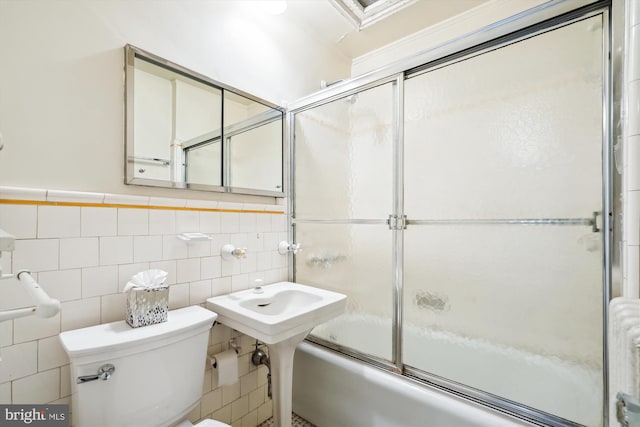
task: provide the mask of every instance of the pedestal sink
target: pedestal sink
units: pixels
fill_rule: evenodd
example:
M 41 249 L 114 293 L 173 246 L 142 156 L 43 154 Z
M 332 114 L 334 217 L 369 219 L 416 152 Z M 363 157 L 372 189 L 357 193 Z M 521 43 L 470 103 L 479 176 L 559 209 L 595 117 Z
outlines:
M 250 289 L 207 299 L 207 307 L 218 314 L 218 322 L 258 339 L 268 345 L 272 375 L 274 422 L 275 427 L 291 427 L 293 361 L 296 345 L 303 340 L 313 327 L 341 314 L 345 310 L 346 296 L 342 294 L 304 285 L 288 282 L 280 282 L 275 284 L 264 286 L 260 289 Z

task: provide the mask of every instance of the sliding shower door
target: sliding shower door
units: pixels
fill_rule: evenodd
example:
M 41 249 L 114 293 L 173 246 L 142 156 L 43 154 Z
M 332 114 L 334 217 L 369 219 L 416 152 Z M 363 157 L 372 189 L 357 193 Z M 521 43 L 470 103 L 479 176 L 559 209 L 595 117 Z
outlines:
M 389 82 L 333 101 L 297 114 L 295 119 L 294 178 L 295 185 L 294 212 L 295 241 L 303 243 L 303 250 L 295 257 L 295 275 L 296 281 L 348 294 L 347 313 L 339 319 L 316 328 L 312 334 L 340 346 L 351 348 L 384 360 L 392 360 L 392 326 L 391 317 L 394 312 L 391 283 L 393 279 L 392 240 L 386 221 L 393 208 L 393 107 L 396 102 L 395 83 Z M 375 339 L 371 339 L 363 332 L 376 327 Z
M 602 214 L 609 211 L 607 117 L 607 15 L 600 11 L 516 33 L 504 40 L 406 71 L 359 89 L 353 87 L 293 112 L 292 222 L 295 241 L 304 249 L 293 258 L 294 280 L 348 294 L 347 313 L 312 330 L 312 340 L 543 424 L 599 426 L 603 425 L 603 316 L 608 225 Z
M 405 210 L 409 224 L 405 233 L 403 359 L 406 365 L 588 426 L 600 425 L 602 414 L 602 343 L 603 259 L 602 234 L 594 221 L 603 209 L 603 47 L 602 16 L 597 16 L 432 70 L 410 76 L 405 82 Z

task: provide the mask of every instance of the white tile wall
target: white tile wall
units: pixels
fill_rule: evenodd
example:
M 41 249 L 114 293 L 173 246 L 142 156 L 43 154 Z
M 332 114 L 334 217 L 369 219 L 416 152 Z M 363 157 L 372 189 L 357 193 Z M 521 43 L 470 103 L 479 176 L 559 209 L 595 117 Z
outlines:
M 285 215 L 248 213 L 93 206 L 104 198 L 104 203 L 132 203 L 139 205 L 216 207 L 219 203 L 138 197 L 132 198 L 91 193 L 52 192 L 52 197 L 60 201 L 85 201 L 84 194 L 92 206 L 14 205 L 0 205 L 0 226 L 17 237 L 16 250 L 0 259 L 5 272 L 29 269 L 47 292 L 62 303 L 61 313 L 47 320 L 33 316 L 0 323 L 0 403 L 64 403 L 70 401 L 71 391 L 69 361 L 58 339 L 59 332 L 123 319 L 125 314 L 125 294 L 120 292 L 132 275 L 149 268 L 159 268 L 168 272 L 167 282 L 170 286 L 170 309 L 203 303 L 208 297 L 250 287 L 257 277 L 269 283 L 287 279 L 286 257 L 277 254 L 277 243 L 286 237 L 285 221 L 277 218 Z M 218 387 L 214 369 L 206 369 L 202 403 L 189 415 L 194 422 L 205 416 L 239 426 L 255 426 L 272 415 L 271 402 L 266 396 L 266 370 L 254 368 L 249 359 L 253 341 L 222 325 L 216 325 L 211 332 L 209 355 L 228 349 L 228 341 L 233 335 L 243 343 L 243 352 L 240 357 L 240 381 L 233 386 Z M 15 278 L 3 282 L 0 288 L 0 311 L 33 305 Z M 223 261 L 219 249 L 226 243 L 248 248 L 247 259 Z M 42 191 L 0 189 L 0 198 L 28 199 L 30 194 L 40 201 Z M 177 233 L 198 231 L 212 235 L 210 241 L 187 243 L 177 238 Z M 220 204 L 222 209 L 241 209 L 242 205 Z

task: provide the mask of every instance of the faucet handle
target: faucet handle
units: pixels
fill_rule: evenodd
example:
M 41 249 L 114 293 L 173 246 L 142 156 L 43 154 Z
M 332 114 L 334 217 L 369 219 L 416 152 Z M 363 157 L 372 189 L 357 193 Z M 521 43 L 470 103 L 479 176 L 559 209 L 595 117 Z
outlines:
M 301 244 L 299 243 L 289 242 L 285 241 L 281 241 L 278 246 L 278 251 L 281 255 L 285 255 L 289 252 L 293 252 L 291 253 L 296 254 L 301 250 Z
M 261 279 L 257 279 L 254 281 L 255 287 L 253 293 L 259 294 L 264 293 L 264 289 L 262 288 L 263 280 Z

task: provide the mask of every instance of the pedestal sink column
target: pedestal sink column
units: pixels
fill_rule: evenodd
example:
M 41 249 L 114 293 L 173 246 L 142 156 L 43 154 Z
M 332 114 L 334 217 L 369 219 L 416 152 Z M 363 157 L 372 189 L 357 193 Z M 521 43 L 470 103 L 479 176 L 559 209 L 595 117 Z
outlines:
M 272 379 L 272 394 L 274 427 L 291 427 L 292 423 L 292 383 L 294 355 L 297 344 L 301 342 L 311 330 L 309 330 L 282 341 L 268 345 Z

